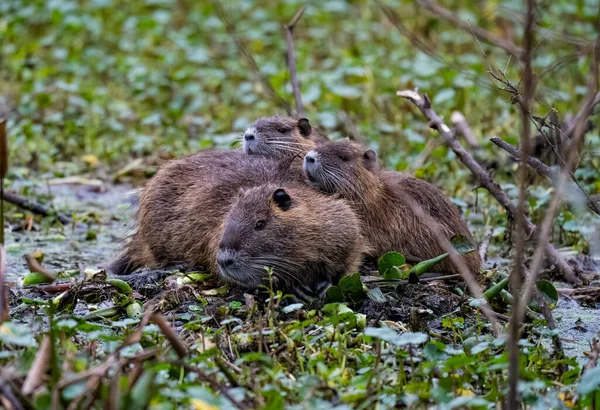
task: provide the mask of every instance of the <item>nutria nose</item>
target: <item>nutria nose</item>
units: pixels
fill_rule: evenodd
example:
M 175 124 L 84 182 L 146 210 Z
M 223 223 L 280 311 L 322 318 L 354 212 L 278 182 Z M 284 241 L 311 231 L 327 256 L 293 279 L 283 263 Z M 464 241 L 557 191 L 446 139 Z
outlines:
M 310 163 L 314 163 L 315 161 L 315 159 L 311 156 L 307 156 L 306 158 L 306 162 Z
M 217 261 L 220 266 L 225 268 L 231 266 L 234 262 L 232 258 L 225 258 L 223 259 L 218 259 L 218 261 Z
M 245 133 L 244 138 L 247 141 L 251 141 L 255 139 L 255 136 L 252 134 L 246 134 Z
M 232 253 L 228 250 L 219 250 L 217 253 L 217 263 L 221 268 L 225 268 L 229 267 L 234 264 L 234 259 Z

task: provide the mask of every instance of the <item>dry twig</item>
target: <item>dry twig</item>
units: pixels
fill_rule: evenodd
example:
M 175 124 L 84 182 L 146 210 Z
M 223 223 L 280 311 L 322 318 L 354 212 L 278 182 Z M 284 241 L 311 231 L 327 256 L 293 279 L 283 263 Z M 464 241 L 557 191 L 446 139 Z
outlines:
M 294 42 L 293 35 L 293 29 L 306 10 L 306 6 L 302 6 L 297 12 L 289 23 L 285 25 L 287 46 L 288 68 L 289 68 L 292 86 L 295 99 L 297 115 L 301 118 L 305 116 L 303 104 L 302 102 L 300 89 L 297 77 Z
M 556 184 L 560 176 L 560 173 L 551 168 L 533 156 L 528 156 L 526 159 L 527 165 L 537 172 L 539 174 L 546 177 Z M 523 157 L 522 152 L 517 148 L 498 137 L 492 137 L 490 141 L 511 155 L 514 159 L 519 160 Z M 579 191 L 582 195 L 586 197 L 588 208 L 600 216 L 600 209 L 596 203 L 592 199 L 582 188 L 577 182 L 571 173 L 571 177 L 573 180 L 573 188 Z
M 430 122 L 430 126 L 434 129 L 438 131 L 450 149 L 452 149 L 459 159 L 472 173 L 479 181 L 480 185 L 488 190 L 493 197 L 504 207 L 510 219 L 513 219 L 517 212 L 516 206 L 512 202 L 508 196 L 493 180 L 489 174 L 481 166 L 462 146 L 454 137 L 454 133 L 450 129 L 435 112 L 432 108 L 430 99 L 425 93 L 422 97 L 416 90 L 406 90 L 402 91 L 398 91 L 397 95 L 407 99 L 417 106 L 422 113 Z M 558 269 L 568 281 L 575 283 L 580 283 L 580 280 L 576 277 L 571 268 L 564 260 L 552 245 L 548 244 L 545 249 L 551 262 L 556 265 Z M 535 230 L 535 225 L 526 218 L 526 234 L 529 236 L 533 234 Z
M 458 111 L 454 111 L 451 116 L 451 122 L 455 127 L 458 133 L 464 137 L 468 144 L 472 149 L 476 149 L 480 147 L 480 145 L 476 137 L 462 113 Z
M 58 213 L 40 204 L 28 199 L 22 197 L 16 194 L 9 192 L 2 192 L 2 198 L 6 201 L 15 205 L 21 208 L 29 211 L 35 214 L 46 216 L 55 216 L 63 225 L 67 225 L 71 223 L 71 218 L 61 213 Z
M 46 335 L 41 343 L 32 365 L 23 384 L 21 391 L 23 395 L 29 395 L 44 382 L 44 378 L 47 372 L 50 359 L 50 340 L 48 335 Z
M 9 314 L 8 291 L 8 287 L 5 282 L 6 266 L 6 253 L 4 247 L 0 243 L 0 323 L 2 323 L 9 320 Z
M 587 370 L 595 368 L 597 366 L 599 357 L 600 355 L 600 344 L 598 339 L 597 338 L 593 338 L 590 344 L 591 346 L 591 352 L 590 359 L 586 365 L 585 367 Z
M 166 320 L 160 313 L 153 313 L 149 319 L 158 326 L 165 337 L 170 343 L 177 354 L 180 358 L 184 358 L 188 353 L 188 348 L 184 342 L 179 338 L 171 326 Z
M 6 124 L 6 120 L 0 120 L 0 244 L 4 246 L 4 204 L 2 199 L 4 196 L 4 179 L 8 171 L 8 152 L 7 143 Z
M 248 410 L 254 407 L 252 407 L 243 402 L 239 401 L 233 397 L 228 388 L 219 383 L 212 377 L 204 372 L 205 371 L 181 361 L 176 363 L 177 365 L 182 367 L 186 370 L 195 374 L 202 380 L 206 382 L 210 385 L 213 390 L 217 390 L 225 397 L 236 407 L 241 410 Z
M 519 375 L 519 343 L 521 322 L 517 320 L 515 312 L 519 311 L 522 302 L 520 297 L 524 280 L 523 260 L 525 249 L 525 241 L 527 233 L 526 218 L 527 205 L 526 201 L 528 181 L 526 161 L 530 154 L 530 140 L 531 128 L 530 124 L 531 106 L 535 89 L 532 67 L 532 57 L 534 49 L 534 42 L 535 0 L 527 0 L 527 11 L 524 32 L 524 50 L 521 55 L 524 65 L 524 73 L 522 78 L 524 91 L 523 96 L 519 98 L 519 105 L 521 109 L 522 119 L 520 142 L 523 155 L 519 164 L 519 191 L 518 206 L 515 220 L 516 224 L 516 231 L 513 237 L 516 249 L 513 269 L 510 273 L 510 285 L 513 296 L 511 321 L 509 322 L 508 341 L 507 340 L 509 359 L 508 380 L 509 390 L 507 400 L 507 408 L 513 410 L 519 407 L 518 385 Z M 550 313 L 552 323 L 553 319 Z
M 478 299 L 484 299 L 483 293 L 475 278 L 466 265 L 460 254 L 456 250 L 450 241 L 444 234 L 437 221 L 428 213 L 424 211 L 422 206 L 409 197 L 404 197 L 410 207 L 419 219 L 432 229 L 439 244 L 449 255 L 449 257 L 454 264 L 465 281 L 472 295 Z M 498 334 L 500 327 L 495 317 L 486 310 L 481 310 L 493 326 L 494 334 Z
M 482 262 L 485 262 L 487 257 L 487 250 L 493 234 L 494 229 L 490 226 L 488 226 L 485 232 L 484 237 L 480 246 L 479 251 Z
M 592 113 L 594 101 L 599 89 L 598 79 L 600 58 L 600 7 L 599 9 L 599 17 L 597 21 L 597 37 L 588 78 L 587 91 L 576 118 L 578 118 L 574 126 L 573 137 L 570 146 L 566 163 L 559 177 L 556 189 L 541 226 L 540 232 L 538 236 L 539 242 L 537 249 L 535 250 L 529 273 L 522 296 L 522 303 L 517 313 L 517 318 L 521 321 L 525 312 L 524 308 L 531 297 L 535 288 L 535 284 L 542 266 L 543 259 L 546 248 L 549 243 L 550 231 L 555 218 L 555 214 L 562 202 L 563 191 L 569 176 L 576 165 L 579 155 L 577 148 L 584 137 L 587 120 Z

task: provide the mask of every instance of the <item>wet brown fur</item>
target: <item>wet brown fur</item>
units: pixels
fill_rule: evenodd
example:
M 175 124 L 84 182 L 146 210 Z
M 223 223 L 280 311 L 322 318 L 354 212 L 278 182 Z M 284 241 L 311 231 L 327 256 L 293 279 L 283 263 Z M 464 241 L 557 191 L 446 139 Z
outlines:
M 265 275 L 264 266 L 274 267 L 274 275 L 285 289 L 294 289 L 299 286 L 314 289 L 323 283 L 334 284 L 346 273 L 356 271 L 361 260 L 361 255 L 365 249 L 358 218 L 346 201 L 321 194 L 302 183 L 288 183 L 283 186 L 270 184 L 244 190 L 227 214 L 219 249 L 235 252 L 241 267 L 230 275 L 222 272 L 222 276 L 228 277 L 233 282 L 247 286 L 257 287 Z M 285 187 L 285 192 L 291 200 L 285 207 L 278 205 L 273 197 L 274 192 Z M 257 230 L 256 226 L 259 221 L 264 223 L 264 228 Z
M 351 141 L 323 143 L 309 153 L 309 157 L 315 153 L 320 169 L 319 176 L 308 180 L 312 186 L 325 192 L 338 195 L 349 201 L 363 222 L 363 234 L 372 250 L 372 256 L 377 258 L 389 251 L 397 251 L 418 259 L 429 259 L 446 252 L 445 248 L 439 243 L 434 229 L 418 217 L 410 203 L 416 203 L 437 222 L 438 228 L 448 240 L 457 233 L 471 239 L 471 235 L 457 208 L 439 189 L 428 183 L 405 174 L 379 169 L 375 153 Z M 479 274 L 481 262 L 478 252 L 472 252 L 462 257 L 472 274 Z M 434 267 L 432 271 L 451 273 L 460 273 L 457 267 L 449 258 Z
M 241 212 L 251 218 L 255 210 L 252 202 L 244 202 L 243 207 L 239 201 L 249 194 L 239 192 L 263 192 L 264 188 L 252 188 L 269 184 L 269 190 L 274 186 L 291 186 L 291 190 L 297 198 L 298 206 L 274 219 L 289 227 L 289 234 L 280 233 L 271 237 L 266 236 L 260 240 L 272 246 L 275 252 L 297 261 L 305 260 L 311 269 L 301 272 L 307 283 L 317 282 L 315 275 L 327 275 L 336 280 L 341 274 L 354 270 L 362 248 L 351 240 L 356 226 L 355 236 L 359 236 L 359 225 L 353 212 L 344 202 L 316 193 L 302 182 L 303 178 L 301 167 L 288 161 L 278 161 L 264 157 L 247 155 L 238 151 L 207 151 L 169 162 L 150 180 L 140 198 L 138 212 L 136 216 L 139 228 L 123 253 L 112 265 L 111 271 L 115 274 L 125 274 L 144 266 L 158 268 L 179 265 L 186 269 L 198 269 L 217 274 L 216 255 L 225 227 L 228 223 L 227 215 L 230 210 L 242 208 Z M 252 247 L 252 237 L 240 239 Z

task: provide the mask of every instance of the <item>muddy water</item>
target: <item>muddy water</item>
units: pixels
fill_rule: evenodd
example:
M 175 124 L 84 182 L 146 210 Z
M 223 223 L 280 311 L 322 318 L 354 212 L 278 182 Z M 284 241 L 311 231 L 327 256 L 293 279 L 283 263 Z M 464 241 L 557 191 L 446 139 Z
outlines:
M 28 272 L 24 259 L 25 254 L 40 249 L 44 252 L 43 265 L 57 271 L 77 269 L 95 268 L 111 259 L 119 250 L 128 234 L 132 232 L 131 217 L 136 208 L 137 190 L 128 185 L 116 185 L 101 189 L 85 185 L 61 185 L 52 187 L 54 209 L 65 210 L 75 213 L 77 219 L 86 218 L 72 226 L 47 228 L 42 225 L 37 231 L 27 232 L 7 232 L 6 237 L 9 282 L 16 284 L 22 276 Z

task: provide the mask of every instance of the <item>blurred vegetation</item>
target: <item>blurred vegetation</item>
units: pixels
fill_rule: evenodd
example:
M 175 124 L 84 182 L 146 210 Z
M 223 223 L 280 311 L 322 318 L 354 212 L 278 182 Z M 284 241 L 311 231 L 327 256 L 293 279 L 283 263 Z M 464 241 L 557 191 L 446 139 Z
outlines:
M 263 89 L 219 17 L 212 2 L 183 0 L 89 0 L 6 0 L 0 6 L 0 113 L 8 117 L 11 162 L 42 174 L 77 174 L 89 170 L 90 165 L 114 169 L 139 156 L 173 157 L 211 147 L 227 147 L 235 143 L 243 129 L 257 117 L 286 111 Z M 286 44 L 282 27 L 303 3 L 310 5 L 295 29 L 297 70 L 308 117 L 333 139 L 358 133 L 378 151 L 388 166 L 413 173 L 444 187 L 445 192 L 473 205 L 476 196 L 468 173 L 444 147 L 438 147 L 417 170 L 409 167 L 436 135 L 410 105 L 395 95 L 395 90 L 416 87 L 432 96 L 435 109 L 449 120 L 452 110 L 462 111 L 484 147 L 477 157 L 501 161 L 500 177 L 508 171 L 504 182 L 512 183 L 511 164 L 503 167 L 506 156 L 486 140 L 497 135 L 515 144 L 518 140 L 521 119 L 506 93 L 499 89 L 486 72 L 488 64 L 472 34 L 455 28 L 412 1 L 387 1 L 411 35 L 405 37 L 389 21 L 375 2 L 334 0 L 325 2 L 222 1 L 226 16 L 264 75 L 284 100 L 294 102 L 285 58 Z M 534 114 L 542 118 L 554 106 L 561 116 L 576 112 L 584 94 L 597 9 L 594 1 L 553 2 L 540 10 L 534 65 L 538 88 Z M 465 2 L 456 11 L 460 17 L 520 44 L 522 5 L 520 0 L 491 1 Z M 588 136 L 589 148 L 577 173 L 590 195 L 600 190 L 597 153 L 600 145 L 597 129 Z M 506 69 L 507 78 L 518 84 L 520 68 L 504 51 L 482 43 L 491 64 Z M 531 193 L 545 204 L 549 193 L 544 189 Z M 13 169 L 13 177 L 27 171 Z
M 7 117 L 11 167 L 5 185 L 25 190 L 50 178 L 81 175 L 113 181 L 123 168 L 139 157 L 148 169 L 162 160 L 213 147 L 234 147 L 243 130 L 259 116 L 286 113 L 281 104 L 269 95 L 236 45 L 236 35 L 254 58 L 261 74 L 284 100 L 293 104 L 283 27 L 302 5 L 309 5 L 294 31 L 298 73 L 307 117 L 333 139 L 353 135 L 377 150 L 387 167 L 410 172 L 441 187 L 462 208 L 479 240 L 487 225 L 495 228 L 491 254 L 500 255 L 507 220 L 501 207 L 482 190 L 477 190 L 470 174 L 442 144 L 434 145 L 438 137 L 412 105 L 396 96 L 396 90 L 417 87 L 431 96 L 435 110 L 449 122 L 452 111 L 462 111 L 483 146 L 473 155 L 490 169 L 512 198 L 516 198 L 515 164 L 487 140 L 496 135 L 516 146 L 522 125 L 518 109 L 487 73 L 488 61 L 502 69 L 513 83 L 518 85 L 522 68 L 501 49 L 476 41 L 472 34 L 436 17 L 412 0 L 385 0 L 385 4 L 397 13 L 406 32 L 401 34 L 374 1 L 348 0 L 311 1 L 221 0 L 228 20 L 233 23 L 235 35 L 228 31 L 212 2 L 185 0 L 0 0 L 0 117 Z M 208 312 L 206 298 L 194 294 L 198 302 L 175 316 L 194 352 L 185 362 L 199 366 L 219 385 L 230 384 L 233 397 L 249 407 L 277 409 L 294 404 L 296 408 L 371 407 L 390 408 L 396 405 L 440 405 L 444 408 L 490 408 L 505 397 L 507 359 L 503 339 L 490 339 L 488 325 L 473 316 L 480 301 L 464 299 L 460 308 L 443 318 L 444 335 L 395 332 L 406 331 L 402 323 L 375 320 L 365 326 L 365 316 L 334 304 L 319 312 L 279 303 L 282 295 L 270 295 L 275 304 L 243 306 L 237 299 Z M 0 362 L 25 376 L 41 343 L 40 332 L 49 329 L 56 341 L 52 380 L 28 405 L 48 408 L 59 369 L 67 376 L 103 363 L 140 321 L 111 306 L 112 320 L 61 315 L 49 323 L 46 308 L 54 309 L 53 301 L 19 300 L 19 312 L 35 310 L 30 323 L 0 326 Z M 538 86 L 533 114 L 542 118 L 554 107 L 560 118 L 576 113 L 584 96 L 598 7 L 596 0 L 539 1 L 537 44 L 533 61 Z M 136 355 L 156 347 L 158 351 L 126 389 L 128 374 L 113 377 L 121 383 L 124 406 L 172 408 L 175 404 L 201 409 L 236 407 L 213 386 L 199 388 L 199 378 L 183 370 L 162 334 L 153 325 L 146 327 L 140 342 L 123 349 L 127 364 L 136 362 Z M 534 342 L 522 341 L 522 397 L 539 408 L 591 405 L 600 401 L 596 369 L 580 380 L 581 368 L 574 359 L 559 358 L 541 342 L 555 331 L 543 333 Z M 439 1 L 464 19 L 499 36 L 521 44 L 523 5 L 521 0 L 449 1 Z M 588 253 L 587 235 L 593 232 L 599 218 L 566 205 L 557 218 L 555 241 Z M 600 193 L 600 141 L 597 116 L 591 117 L 596 127 L 589 134 L 576 177 L 589 194 Z M 538 178 L 529 190 L 530 213 L 534 222 L 543 216 L 553 188 Z M 69 237 L 94 243 L 102 215 L 89 211 L 74 219 L 87 227 Z M 63 405 L 86 391 L 85 382 L 77 382 L 60 391 Z M 96 396 L 107 401 L 114 386 L 103 383 Z M 24 223 L 26 215 L 14 212 L 9 216 Z

